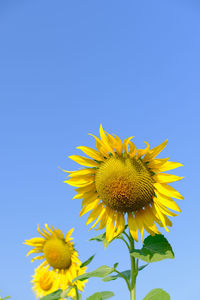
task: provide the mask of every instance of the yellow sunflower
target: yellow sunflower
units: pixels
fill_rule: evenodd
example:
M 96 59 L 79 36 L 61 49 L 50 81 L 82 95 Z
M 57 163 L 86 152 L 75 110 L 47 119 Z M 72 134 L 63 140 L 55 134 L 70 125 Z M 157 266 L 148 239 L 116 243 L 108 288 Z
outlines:
M 43 268 L 46 266 L 53 269 L 52 271 L 55 275 L 56 286 L 64 290 L 71 284 L 73 279 L 82 274 L 86 271 L 86 267 L 81 268 L 81 261 L 79 260 L 77 251 L 74 248 L 71 235 L 74 229 L 72 229 L 64 236 L 61 230 L 55 229 L 52 225 L 50 229 L 50 227 L 45 223 L 45 229 L 40 229 L 38 225 L 38 231 L 42 237 L 33 238 L 25 241 L 25 244 L 34 247 L 34 248 L 27 253 L 27 256 L 33 253 L 40 253 L 40 255 L 33 258 L 32 261 L 37 260 L 45 260 L 40 266 L 38 270 L 36 280 L 39 275 L 43 274 L 41 270 Z M 85 283 L 85 281 L 83 282 L 76 281 L 75 284 L 81 292 L 82 291 Z M 49 282 L 53 277 L 53 273 L 48 273 L 49 275 L 47 282 Z
M 49 266 L 43 267 L 40 266 L 35 269 L 35 271 L 32 281 L 31 281 L 33 286 L 33 290 L 38 298 L 45 296 L 59 289 L 59 283 L 57 279 L 56 281 L 56 273 L 53 271 L 49 270 Z
M 106 227 L 106 237 L 108 242 L 123 231 L 125 227 L 125 217 L 127 214 L 127 220 L 130 232 L 134 240 L 138 241 L 138 230 L 140 231 L 142 238 L 144 229 L 152 235 L 159 232 L 155 223 L 169 231 L 167 227 L 173 225 L 167 216 L 177 216 L 170 209 L 180 212 L 181 211 L 179 207 L 172 198 L 183 199 L 183 197 L 172 187 L 167 184 L 182 179 L 183 177 L 162 173 L 183 165 L 179 163 L 169 161 L 169 158 L 157 159 L 157 155 L 166 147 L 167 140 L 158 146 L 151 149 L 146 141 L 146 149 L 137 149 L 135 145 L 131 140 L 134 137 L 129 137 L 122 142 L 118 136 L 109 134 L 100 126 L 100 139 L 91 134 L 95 139 L 97 150 L 87 147 L 82 146 L 76 148 L 83 151 L 89 158 L 77 155 L 68 156 L 69 158 L 81 165 L 86 167 L 76 171 L 64 171 L 69 173 L 69 178 L 64 182 L 76 187 L 77 195 L 73 198 L 78 199 L 83 199 L 80 216 L 92 210 L 87 220 L 87 225 L 95 221 L 91 228 L 95 227 L 99 223 L 98 229 L 102 229 Z
M 59 274 L 58 280 L 59 288 L 61 288 L 63 290 L 67 289 L 68 286 L 76 286 L 78 290 L 82 292 L 84 288 L 85 284 L 88 280 L 86 280 L 82 281 L 78 280 L 74 282 L 73 283 L 68 281 L 68 280 L 64 274 Z M 85 273 L 87 268 L 88 267 L 79 267 L 78 271 L 77 269 L 76 277 L 81 275 Z M 68 297 L 71 297 L 73 299 L 75 298 L 76 300 L 76 291 L 73 287 L 68 293 Z

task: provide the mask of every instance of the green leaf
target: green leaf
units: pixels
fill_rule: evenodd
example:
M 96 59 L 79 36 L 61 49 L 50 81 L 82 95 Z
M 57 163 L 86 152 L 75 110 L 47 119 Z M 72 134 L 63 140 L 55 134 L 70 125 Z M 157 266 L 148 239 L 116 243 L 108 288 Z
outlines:
M 61 296 L 62 292 L 62 290 L 60 289 L 48 295 L 41 298 L 39 299 L 42 300 L 59 300 Z
M 138 271 L 140 271 L 144 269 L 144 268 L 148 266 L 148 264 L 147 264 L 140 266 L 138 269 Z
M 79 276 L 74 279 L 73 279 L 72 283 L 73 282 L 77 280 L 81 280 L 82 281 L 92 277 L 105 277 L 114 271 L 118 264 L 117 262 L 112 268 L 108 267 L 109 266 L 104 265 L 91 272 L 85 273 Z
M 170 258 L 174 258 L 174 254 L 171 246 L 167 240 L 163 235 L 159 235 L 157 234 L 154 236 L 149 236 L 144 240 L 143 247 L 142 249 L 135 249 L 131 251 L 131 255 L 148 263 L 159 261 Z
M 106 282 L 110 281 L 115 280 L 118 278 L 123 278 L 120 274 L 116 274 L 118 275 L 109 276 L 102 279 L 102 281 Z M 128 280 L 130 280 L 131 272 L 131 270 L 125 270 L 127 271 L 119 272 Z
M 102 233 L 104 234 L 101 234 L 97 236 L 90 239 L 89 241 L 93 241 L 94 240 L 99 242 L 103 242 L 104 248 L 108 248 L 106 247 L 110 244 L 111 240 L 109 243 L 106 239 L 106 233 Z
M 109 291 L 106 291 L 102 292 L 98 292 L 92 295 L 85 300 L 102 300 L 110 298 L 114 296 L 114 293 Z
M 80 267 L 82 268 L 83 267 L 87 266 L 89 263 L 90 265 L 90 263 L 93 259 L 95 255 L 94 255 L 89 258 L 89 259 L 82 263 Z
M 168 293 L 161 289 L 154 289 L 152 290 L 147 294 L 143 300 L 170 300 L 170 295 Z

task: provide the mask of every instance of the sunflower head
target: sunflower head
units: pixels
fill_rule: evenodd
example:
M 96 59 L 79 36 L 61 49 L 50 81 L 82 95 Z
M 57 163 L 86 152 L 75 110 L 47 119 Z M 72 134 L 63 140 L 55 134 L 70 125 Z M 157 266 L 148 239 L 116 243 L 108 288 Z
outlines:
M 35 269 L 35 272 L 33 276 L 32 282 L 33 290 L 35 293 L 37 297 L 42 297 L 55 291 L 59 288 L 58 282 L 56 279 L 55 274 L 57 274 L 53 271 L 49 270 L 48 266 L 44 267 L 40 267 L 39 265 L 39 267 Z
M 81 267 L 81 262 L 78 257 L 78 254 L 74 248 L 71 235 L 74 229 L 72 229 L 64 236 L 61 230 L 57 229 L 56 230 L 53 226 L 49 227 L 46 223 L 44 228 L 40 229 L 38 225 L 38 231 L 40 237 L 30 239 L 25 241 L 25 244 L 33 247 L 33 249 L 28 252 L 27 255 L 34 253 L 40 253 L 41 255 L 33 258 L 32 261 L 37 260 L 45 260 L 35 271 L 32 282 L 33 284 L 33 288 L 37 295 L 43 296 L 52 292 L 59 288 L 63 290 L 67 289 L 72 283 L 73 279 L 82 274 L 84 274 L 87 268 L 85 267 Z M 77 281 L 72 284 L 77 286 L 78 290 L 82 291 L 86 282 Z M 70 296 L 74 293 L 72 290 Z
M 33 247 L 33 249 L 29 251 L 27 255 L 34 253 L 41 253 L 41 255 L 34 258 L 31 260 L 33 261 L 37 259 L 45 259 L 44 265 L 47 265 L 57 271 L 64 271 L 68 270 L 73 262 L 79 264 L 80 264 L 77 253 L 74 249 L 72 240 L 71 236 L 73 229 L 68 232 L 65 237 L 60 229 L 55 229 L 52 225 L 51 228 L 45 223 L 45 229 L 40 230 L 38 225 L 38 231 L 42 237 L 37 238 L 33 238 L 25 241 L 25 244 Z
M 56 269 L 62 270 L 63 269 L 68 269 L 71 264 L 71 253 L 69 245 L 62 239 L 54 238 L 47 240 L 44 246 L 44 256 L 49 264 L 51 266 Z
M 95 184 L 98 195 L 107 206 L 117 211 L 127 212 L 131 212 L 140 209 L 149 203 L 151 203 L 154 195 L 154 191 L 153 182 L 150 171 L 148 169 L 139 159 L 133 158 L 131 159 L 123 156 L 121 157 L 112 157 L 105 162 L 105 163 L 101 165 L 96 173 Z
M 68 184 L 76 187 L 77 194 L 74 198 L 79 199 L 83 199 L 80 216 L 91 211 L 87 223 L 88 224 L 94 221 L 92 228 L 99 224 L 99 229 L 106 227 L 106 236 L 108 240 L 112 239 L 123 231 L 125 226 L 125 218 L 127 218 L 129 229 L 134 239 L 138 241 L 138 229 L 143 237 L 144 228 L 151 234 L 159 233 L 155 223 L 169 231 L 167 227 L 173 225 L 167 217 L 177 215 L 170 210 L 180 211 L 180 209 L 172 198 L 183 199 L 183 197 L 173 188 L 167 184 L 183 178 L 162 172 L 182 166 L 180 163 L 170 162 L 169 158 L 161 159 L 156 158 L 159 153 L 166 147 L 167 140 L 158 146 L 151 149 L 146 141 L 146 149 L 137 149 L 135 145 L 131 140 L 133 137 L 128 138 L 123 141 L 116 135 L 111 135 L 103 130 L 102 126 L 100 126 L 100 139 L 92 134 L 96 141 L 96 150 L 91 148 L 82 146 L 77 148 L 84 152 L 89 158 L 77 155 L 70 156 L 70 158 L 85 168 L 75 171 L 65 171 L 70 174 L 66 181 Z

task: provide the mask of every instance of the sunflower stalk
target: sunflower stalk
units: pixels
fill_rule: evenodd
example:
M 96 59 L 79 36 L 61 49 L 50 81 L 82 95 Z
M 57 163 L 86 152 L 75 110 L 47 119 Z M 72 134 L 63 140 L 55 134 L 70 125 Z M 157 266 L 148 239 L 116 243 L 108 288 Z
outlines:
M 138 274 L 139 260 L 140 259 L 135 259 L 135 257 L 131 255 L 131 252 L 135 249 L 134 244 L 134 240 L 129 232 L 129 234 L 128 235 L 124 229 L 123 234 L 127 237 L 128 241 L 128 243 L 123 237 L 119 238 L 124 241 L 128 249 L 130 254 L 131 266 L 131 273 L 130 280 L 127 285 L 130 292 L 130 298 L 131 300 L 135 300 L 136 298 L 136 279 Z
M 135 259 L 136 258 L 130 255 L 131 263 L 131 281 L 130 285 L 131 283 L 130 298 L 132 300 L 136 300 L 136 280 L 138 273 L 138 264 L 139 262 L 137 258 L 137 262 Z M 134 250 L 134 241 L 130 233 L 129 234 L 130 248 L 130 252 Z
M 80 300 L 80 299 L 77 286 L 75 285 L 76 296 L 76 300 Z

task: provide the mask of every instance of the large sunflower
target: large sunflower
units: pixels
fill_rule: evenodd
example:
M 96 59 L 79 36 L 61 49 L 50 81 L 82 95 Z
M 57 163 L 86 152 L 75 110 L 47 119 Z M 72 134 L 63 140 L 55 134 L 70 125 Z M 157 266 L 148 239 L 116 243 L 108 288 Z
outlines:
M 138 242 L 138 228 L 142 237 L 144 229 L 152 235 L 159 232 L 155 223 L 169 231 L 167 226 L 173 226 L 167 216 L 177 216 L 170 209 L 180 212 L 181 211 L 179 207 L 172 198 L 183 199 L 183 197 L 172 187 L 167 184 L 182 179 L 183 177 L 162 173 L 183 165 L 182 164 L 169 161 L 169 158 L 159 159 L 154 158 L 166 147 L 167 140 L 158 146 L 151 149 L 146 141 L 146 149 L 137 149 L 133 142 L 131 142 L 132 137 L 127 138 L 122 142 L 118 136 L 107 134 L 100 125 L 100 139 L 91 134 L 95 139 L 97 150 L 87 147 L 82 146 L 76 148 L 81 150 L 92 159 L 77 155 L 68 156 L 73 160 L 86 168 L 75 171 L 66 171 L 70 178 L 64 182 L 76 187 L 77 195 L 73 198 L 78 199 L 83 199 L 80 216 L 92 210 L 87 220 L 87 225 L 95 221 L 91 228 L 95 227 L 99 223 L 98 229 L 102 229 L 106 227 L 106 237 L 108 242 L 123 231 L 125 227 L 125 217 L 127 214 L 127 220 L 130 232 L 133 238 Z
M 47 285 L 51 283 L 54 275 L 55 286 L 64 290 L 70 285 L 72 284 L 72 280 L 86 271 L 86 267 L 81 267 L 81 261 L 79 260 L 77 251 L 74 248 L 71 235 L 74 229 L 72 229 L 64 236 L 61 230 L 55 229 L 52 225 L 50 229 L 50 227 L 45 223 L 45 229 L 40 230 L 38 225 L 38 231 L 42 237 L 33 238 L 25 241 L 25 244 L 35 247 L 27 253 L 27 256 L 33 253 L 40 253 L 41 255 L 33 258 L 32 261 L 37 260 L 45 260 L 39 267 L 34 278 L 34 281 L 37 291 L 39 291 L 38 279 L 40 277 L 46 278 L 43 285 Z M 73 285 L 76 285 L 79 290 L 82 291 L 85 284 L 85 282 L 76 281 Z M 49 268 L 44 270 L 45 266 Z M 70 296 L 74 293 L 72 290 Z M 48 269 L 51 267 L 52 271 Z

